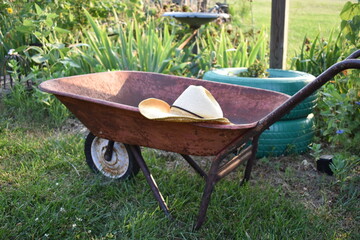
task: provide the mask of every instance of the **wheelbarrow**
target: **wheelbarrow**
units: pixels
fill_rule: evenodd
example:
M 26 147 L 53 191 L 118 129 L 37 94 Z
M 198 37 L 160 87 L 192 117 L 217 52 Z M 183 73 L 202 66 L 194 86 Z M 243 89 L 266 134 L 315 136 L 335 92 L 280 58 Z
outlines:
M 281 93 L 261 89 L 168 75 L 154 73 L 133 71 L 119 71 L 99 73 L 68 77 L 45 81 L 38 87 L 43 91 L 54 94 L 90 131 L 85 143 L 85 149 L 86 161 L 93 170 L 100 172 L 109 178 L 125 179 L 134 175 L 141 169 L 161 209 L 169 216 L 169 209 L 142 155 L 140 146 L 164 150 L 181 154 L 184 158 L 205 181 L 204 191 L 201 201 L 195 229 L 199 229 L 205 221 L 206 214 L 212 193 L 217 182 L 233 171 L 242 163 L 246 163 L 244 175 L 241 184 L 249 180 L 256 154 L 260 134 L 337 74 L 347 69 L 354 68 L 360 69 L 360 60 L 354 59 L 360 56 L 360 49 L 352 54 L 345 60 L 335 64 L 320 75 L 297 93 L 291 97 Z M 224 117 L 228 118 L 232 124 L 170 122 L 150 120 L 141 115 L 137 105 L 146 98 L 159 98 L 171 104 L 189 85 L 200 85 L 209 90 L 218 101 L 224 113 Z M 196 163 L 190 155 L 197 156 L 213 156 L 210 168 L 207 172 Z M 234 158 L 228 159 L 236 150 L 238 154 Z

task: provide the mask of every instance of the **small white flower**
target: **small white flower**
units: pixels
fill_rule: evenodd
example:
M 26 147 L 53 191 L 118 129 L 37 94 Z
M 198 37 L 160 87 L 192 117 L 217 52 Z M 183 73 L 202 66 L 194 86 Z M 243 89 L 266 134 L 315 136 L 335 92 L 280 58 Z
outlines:
M 16 54 L 15 49 L 11 49 L 8 51 L 8 55 L 11 55 Z
M 81 218 L 76 217 L 76 220 L 81 222 L 83 219 Z
M 35 218 L 35 221 L 38 221 L 39 219 L 40 218 Z
M 65 212 L 66 211 L 62 206 L 60 209 L 60 212 Z
M 49 234 L 44 234 L 44 237 L 48 238 L 49 236 Z
M 76 228 L 77 224 L 72 224 L 72 228 Z
M 58 184 L 60 183 L 55 183 L 56 186 L 60 185 Z

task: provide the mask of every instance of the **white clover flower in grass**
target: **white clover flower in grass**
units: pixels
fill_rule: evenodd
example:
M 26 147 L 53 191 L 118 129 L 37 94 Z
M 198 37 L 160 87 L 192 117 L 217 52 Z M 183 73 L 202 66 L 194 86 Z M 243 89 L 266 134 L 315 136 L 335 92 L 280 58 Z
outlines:
M 11 49 L 8 51 L 8 55 L 14 55 L 18 53 L 14 50 L 16 49 Z
M 62 206 L 60 209 L 60 212 L 66 212 L 66 211 Z
M 77 224 L 72 224 L 72 228 L 76 228 L 77 226 Z

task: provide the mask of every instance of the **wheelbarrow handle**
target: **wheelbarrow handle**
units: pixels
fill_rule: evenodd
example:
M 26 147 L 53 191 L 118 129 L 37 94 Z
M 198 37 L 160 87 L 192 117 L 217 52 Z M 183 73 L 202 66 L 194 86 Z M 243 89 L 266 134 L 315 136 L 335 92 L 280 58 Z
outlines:
M 295 94 L 285 102 L 276 109 L 263 118 L 259 122 L 255 128 L 251 129 L 239 137 L 221 151 L 218 155 L 219 158 L 224 157 L 236 148 L 245 144 L 247 140 L 259 135 L 273 124 L 279 120 L 286 114 L 294 108 L 300 103 L 312 94 L 339 73 L 347 69 L 360 69 L 360 59 L 354 59 L 360 57 L 360 50 L 357 50 L 344 60 L 337 63 L 333 65 L 326 70 L 311 82 L 301 89 Z
M 341 72 L 348 69 L 360 69 L 360 59 L 354 59 L 360 57 L 360 50 L 357 50 L 344 60 L 337 63 L 333 65 L 326 70 L 311 82 L 301 89 L 289 99 L 268 115 L 264 119 L 260 120 L 258 126 L 256 128 L 260 130 L 264 130 L 280 119 L 291 110 L 321 87 L 330 80 L 336 75 Z
M 199 210 L 197 221 L 195 226 L 195 230 L 199 229 L 205 220 L 206 213 L 215 184 L 223 177 L 222 173 L 227 174 L 227 170 L 231 171 L 233 168 L 224 164 L 225 168 L 224 171 L 221 170 L 220 163 L 226 156 L 237 148 L 250 141 L 251 139 L 251 146 L 246 148 L 241 151 L 244 154 L 248 154 L 244 152 L 248 149 L 251 153 L 250 157 L 247 157 L 247 163 L 244 178 L 242 182 L 243 183 L 249 180 L 254 160 L 255 160 L 258 144 L 260 134 L 274 123 L 279 120 L 302 101 L 312 94 L 337 74 L 347 69 L 360 69 L 360 60 L 354 59 L 360 57 L 360 50 L 358 50 L 342 61 L 335 64 L 326 70 L 311 82 L 301 89 L 294 95 L 276 109 L 259 121 L 255 128 L 251 128 L 232 142 L 218 153 L 213 160 L 208 174 L 206 178 L 206 183 Z M 242 158 L 238 158 L 234 163 L 237 164 Z
M 360 57 L 360 49 L 356 51 L 349 55 L 346 59 L 355 59 Z

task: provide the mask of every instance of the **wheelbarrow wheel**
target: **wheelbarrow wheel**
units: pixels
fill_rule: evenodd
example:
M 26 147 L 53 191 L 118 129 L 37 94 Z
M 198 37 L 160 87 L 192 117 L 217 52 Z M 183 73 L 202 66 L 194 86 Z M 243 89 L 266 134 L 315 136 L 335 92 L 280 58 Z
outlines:
M 97 137 L 90 132 L 87 137 L 85 143 L 85 151 L 86 161 L 90 168 L 96 173 L 100 173 L 106 177 L 121 180 L 130 178 L 136 175 L 139 171 L 139 166 L 135 160 L 133 155 L 131 151 L 129 150 L 129 146 L 125 144 L 117 142 L 114 142 L 112 155 L 110 159 L 106 160 L 105 153 L 108 147 L 109 140 Z

